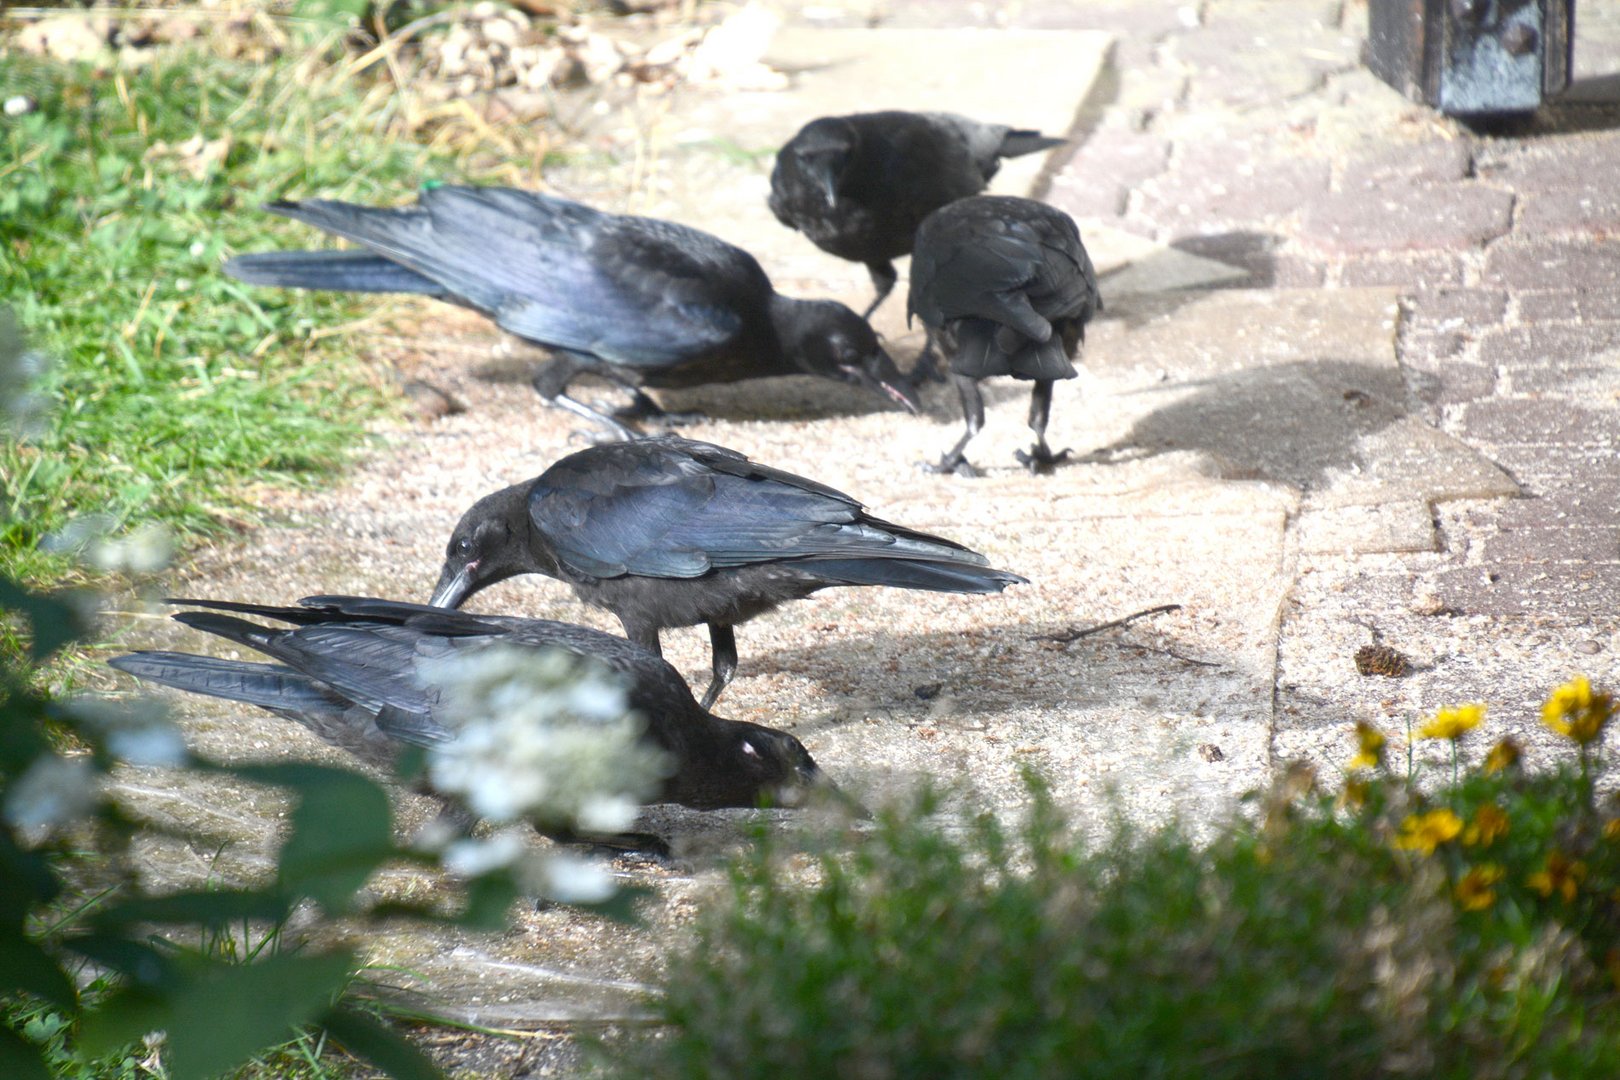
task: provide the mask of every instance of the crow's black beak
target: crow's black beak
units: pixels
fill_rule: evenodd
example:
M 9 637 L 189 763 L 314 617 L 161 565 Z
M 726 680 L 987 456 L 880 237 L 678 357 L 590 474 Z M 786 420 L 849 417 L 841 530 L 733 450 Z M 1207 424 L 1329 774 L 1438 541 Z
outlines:
M 857 800 L 842 790 L 814 763 L 796 767 L 794 778 L 778 792 L 777 805 L 793 808 L 812 806 L 833 807 L 860 820 L 872 820 L 873 814 Z
M 446 608 L 458 608 L 473 592 L 478 561 L 474 559 L 457 570 L 448 564 L 444 567 L 439 581 L 429 602 L 431 606 Z
M 840 369 L 851 379 L 865 388 L 881 395 L 913 415 L 921 411 L 921 403 L 913 384 L 896 366 L 893 361 L 884 350 L 880 349 L 866 360 L 864 366 L 842 365 Z

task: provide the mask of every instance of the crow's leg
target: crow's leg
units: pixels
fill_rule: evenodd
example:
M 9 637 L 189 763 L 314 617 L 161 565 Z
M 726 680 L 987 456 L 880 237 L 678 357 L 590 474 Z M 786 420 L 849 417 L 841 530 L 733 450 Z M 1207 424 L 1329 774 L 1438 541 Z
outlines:
M 863 318 L 869 321 L 875 311 L 888 296 L 896 285 L 898 277 L 896 269 L 891 261 L 866 263 L 876 292 L 875 297 L 863 314 Z
M 640 433 L 616 419 L 568 395 L 566 389 L 571 380 L 584 366 L 574 354 L 558 350 L 551 361 L 540 366 L 533 377 L 532 384 L 547 405 L 565 410 L 609 429 L 621 439 L 632 440 L 640 437 Z
M 738 661 L 734 631 L 732 626 L 709 623 L 712 652 L 712 680 L 701 702 L 702 707 L 706 710 L 711 708 L 722 692 L 734 678 Z
M 1069 457 L 1072 451 L 1067 449 L 1055 454 L 1049 449 L 1045 436 L 1051 406 L 1054 384 L 1054 380 L 1036 380 L 1032 392 L 1029 415 L 1029 425 L 1036 435 L 1035 444 L 1028 453 L 1020 451 L 1015 454 L 1016 459 L 1033 473 L 1048 472 L 1058 463 Z
M 657 656 L 662 656 L 660 640 L 659 627 L 655 625 L 639 623 L 633 624 L 620 615 L 620 622 L 624 629 L 626 637 L 632 642 Z
M 704 422 L 709 418 L 698 411 L 675 413 L 666 411 L 639 387 L 623 376 L 609 375 L 610 380 L 628 392 L 631 397 L 631 404 L 613 411 L 614 419 L 625 422 L 644 421 L 667 427 L 673 427 Z
M 962 405 L 966 429 L 962 437 L 936 464 L 925 464 L 923 468 L 936 473 L 952 473 L 966 477 L 975 477 L 980 474 L 964 457 L 965 446 L 981 431 L 984 421 L 984 406 L 977 379 L 954 373 L 951 378 L 958 390 Z

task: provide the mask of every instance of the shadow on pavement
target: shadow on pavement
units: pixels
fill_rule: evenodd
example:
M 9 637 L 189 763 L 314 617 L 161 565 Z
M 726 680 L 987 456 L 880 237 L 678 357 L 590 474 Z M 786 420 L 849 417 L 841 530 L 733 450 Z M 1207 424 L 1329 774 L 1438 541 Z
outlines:
M 1143 451 L 1152 454 L 1174 451 L 1198 451 L 1210 456 L 1222 477 L 1231 480 L 1264 479 L 1307 489 L 1321 487 L 1327 471 L 1357 466 L 1359 441 L 1411 413 L 1407 388 L 1397 368 L 1335 360 L 1293 362 L 1218 374 L 1181 386 L 1191 393 L 1142 417 L 1110 452 Z

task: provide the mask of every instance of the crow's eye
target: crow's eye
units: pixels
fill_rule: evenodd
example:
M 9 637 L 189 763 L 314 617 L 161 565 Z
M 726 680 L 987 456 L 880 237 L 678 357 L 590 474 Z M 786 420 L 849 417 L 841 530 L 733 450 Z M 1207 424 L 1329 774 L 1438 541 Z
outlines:
M 465 556 L 470 554 L 472 550 L 472 542 L 470 538 L 465 536 L 454 541 L 452 549 L 453 554 L 460 556 Z
M 753 743 L 745 740 L 742 745 L 742 751 L 745 755 L 756 758 L 760 756 L 758 751 Z

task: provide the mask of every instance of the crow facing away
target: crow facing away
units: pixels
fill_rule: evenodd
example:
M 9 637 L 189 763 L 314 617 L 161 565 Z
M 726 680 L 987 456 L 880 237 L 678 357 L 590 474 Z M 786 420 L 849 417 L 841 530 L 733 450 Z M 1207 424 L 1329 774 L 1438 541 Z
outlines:
M 1016 456 L 1032 471 L 1046 471 L 1070 452 L 1053 455 L 1045 438 L 1055 380 L 1075 378 L 1074 358 L 1084 338 L 1085 325 L 1102 307 L 1095 272 L 1072 217 L 1033 199 L 980 195 L 940 208 L 919 227 L 912 265 L 907 317 L 917 316 L 939 337 L 963 406 L 966 432 L 932 470 L 977 475 L 963 454 L 968 443 L 983 427 L 984 407 L 978 380 L 1001 374 L 1034 381 L 1028 421 L 1036 436 L 1033 448 Z
M 713 676 L 702 702 L 707 709 L 731 680 L 738 662 L 733 626 L 823 588 L 844 585 L 876 585 L 959 593 L 991 593 L 1027 579 L 988 567 L 986 558 L 958 544 L 870 517 L 852 497 L 805 478 L 751 462 L 735 450 L 671 436 L 590 447 L 559 460 L 536 479 L 495 492 L 472 505 L 454 529 L 432 603 L 455 608 L 480 589 L 519 574 L 540 573 L 568 583 L 583 601 L 616 614 L 630 640 L 656 653 L 662 628 L 708 624 L 713 652 Z
M 778 294 L 754 257 L 708 233 L 665 221 L 607 213 L 567 200 L 509 188 L 442 185 L 423 190 L 415 206 L 389 210 L 326 200 L 275 201 L 264 208 L 360 244 L 360 249 L 256 253 L 237 256 L 224 266 L 227 273 L 251 284 L 358 292 L 398 292 L 428 295 L 479 311 L 519 338 L 550 348 L 554 358 L 533 379 L 543 400 L 631 437 L 626 421 L 666 417 L 640 387 L 679 388 L 786 374 L 809 374 L 862 386 L 915 413 L 917 398 L 867 324 L 841 303 L 792 299 Z M 579 372 L 595 373 L 629 391 L 633 405 L 610 416 L 568 395 L 568 384 Z
M 440 659 L 502 644 L 538 650 L 559 648 L 604 665 L 627 684 L 629 705 L 645 718 L 644 738 L 669 755 L 670 767 L 658 799 L 700 809 L 800 804 L 815 788 L 833 789 L 803 745 L 791 734 L 750 723 L 720 718 L 699 707 L 679 673 L 662 659 L 619 637 L 561 622 L 470 614 L 422 605 L 361 597 L 315 596 L 290 608 L 221 601 L 176 600 L 172 602 L 211 610 L 176 613 L 175 620 L 266 654 L 277 663 L 258 663 L 173 652 L 143 651 L 110 659 L 110 665 L 145 680 L 192 692 L 255 705 L 294 721 L 374 767 L 390 769 L 405 745 L 427 746 L 453 738 L 454 721 L 447 724 L 439 686 L 424 678 L 424 669 Z M 266 627 L 238 615 L 289 623 L 292 629 Z
M 785 226 L 800 231 L 827 253 L 867 265 L 877 294 L 864 314 L 868 319 L 890 292 L 898 277 L 891 260 L 912 253 L 916 229 L 931 212 L 953 201 L 980 193 L 999 170 L 1001 160 L 1061 146 L 1064 140 L 945 113 L 886 111 L 816 119 L 803 127 L 779 152 L 771 177 L 770 209 Z

